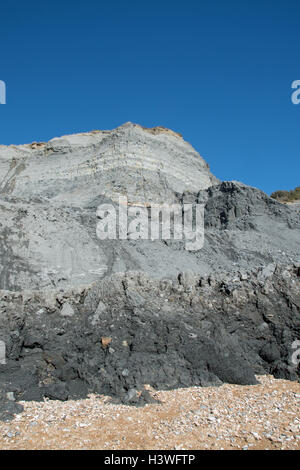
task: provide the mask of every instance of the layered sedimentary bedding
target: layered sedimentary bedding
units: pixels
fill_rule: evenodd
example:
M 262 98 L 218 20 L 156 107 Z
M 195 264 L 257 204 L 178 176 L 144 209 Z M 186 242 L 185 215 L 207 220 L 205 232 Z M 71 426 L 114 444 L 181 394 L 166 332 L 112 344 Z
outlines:
M 299 381 L 299 367 L 293 347 L 300 334 L 300 210 L 278 203 L 259 190 L 236 182 L 221 182 L 212 175 L 206 162 L 180 135 L 160 127 L 150 130 L 128 123 L 112 131 L 97 131 L 54 139 L 47 143 L 20 146 L 0 147 L 0 417 L 6 419 L 20 408 L 18 400 L 65 399 L 84 397 L 90 392 L 103 393 L 129 404 L 142 404 L 151 399 L 144 386 L 148 384 L 158 389 L 173 389 L 178 387 L 258 383 L 254 375 L 266 374 Z M 146 206 L 155 204 L 204 205 L 204 247 L 195 251 L 187 250 L 184 240 L 137 240 L 99 239 L 96 233 L 97 209 L 101 203 L 117 207 L 119 196 L 126 196 L 128 204 Z

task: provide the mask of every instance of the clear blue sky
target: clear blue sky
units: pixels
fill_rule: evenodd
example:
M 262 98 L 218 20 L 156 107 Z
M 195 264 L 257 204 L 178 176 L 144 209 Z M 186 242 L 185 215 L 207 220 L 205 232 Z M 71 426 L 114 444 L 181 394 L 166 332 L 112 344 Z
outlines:
M 59 135 L 98 129 L 111 129 L 129 120 L 145 126 L 162 125 L 181 132 L 209 163 L 213 172 L 221 179 L 235 179 L 260 188 L 269 193 L 277 189 L 290 189 L 300 185 L 300 105 L 296 106 L 291 103 L 291 83 L 300 78 L 300 0 L 216 0 L 164 0 L 147 2 L 143 0 L 86 1 L 2 1 L 0 9 L 0 79 L 7 83 L 7 105 L 0 105 L 0 144 L 19 144 L 34 141 L 45 141 Z

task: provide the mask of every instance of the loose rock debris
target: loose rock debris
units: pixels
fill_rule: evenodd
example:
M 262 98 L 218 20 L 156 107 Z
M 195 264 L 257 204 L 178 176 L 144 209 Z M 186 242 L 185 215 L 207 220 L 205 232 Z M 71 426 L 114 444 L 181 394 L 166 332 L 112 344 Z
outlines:
M 139 407 L 112 404 L 110 397 L 92 395 L 85 400 L 30 402 L 23 402 L 24 411 L 16 416 L 11 422 L 0 422 L 0 449 L 56 449 L 153 450 L 193 450 L 197 449 L 218 450 L 247 450 L 266 449 L 271 450 L 300 449 L 300 383 L 275 379 L 271 376 L 256 376 L 261 384 L 249 386 L 224 385 L 217 387 L 179 389 L 170 391 L 155 391 L 148 386 L 149 393 L 158 402 Z

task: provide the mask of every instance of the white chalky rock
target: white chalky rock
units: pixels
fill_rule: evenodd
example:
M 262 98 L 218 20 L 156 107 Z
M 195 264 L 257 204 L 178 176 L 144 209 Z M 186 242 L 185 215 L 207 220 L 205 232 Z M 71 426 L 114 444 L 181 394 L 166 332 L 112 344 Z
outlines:
M 72 307 L 71 307 L 69 303 L 65 303 L 62 308 L 61 313 L 62 316 L 66 317 L 70 317 L 74 315 L 74 311 Z

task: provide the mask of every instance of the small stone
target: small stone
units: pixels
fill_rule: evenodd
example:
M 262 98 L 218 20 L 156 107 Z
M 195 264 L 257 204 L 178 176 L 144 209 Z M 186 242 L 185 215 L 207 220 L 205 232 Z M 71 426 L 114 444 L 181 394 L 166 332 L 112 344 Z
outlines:
M 69 303 L 65 303 L 62 308 L 61 311 L 61 315 L 65 317 L 70 317 L 74 315 L 74 311 L 70 304 Z
M 110 337 L 102 337 L 101 340 L 102 348 L 105 348 L 103 349 L 107 348 L 112 341 L 112 338 Z
M 124 377 L 130 376 L 129 375 L 129 370 L 125 368 L 124 370 L 123 368 L 122 375 Z
M 134 401 L 138 398 L 138 394 L 137 390 L 134 389 L 130 389 L 127 394 L 126 397 L 126 401 L 130 401 L 129 402 L 134 400 Z
M 9 401 L 15 401 L 14 393 L 12 392 L 7 392 L 6 396 Z

